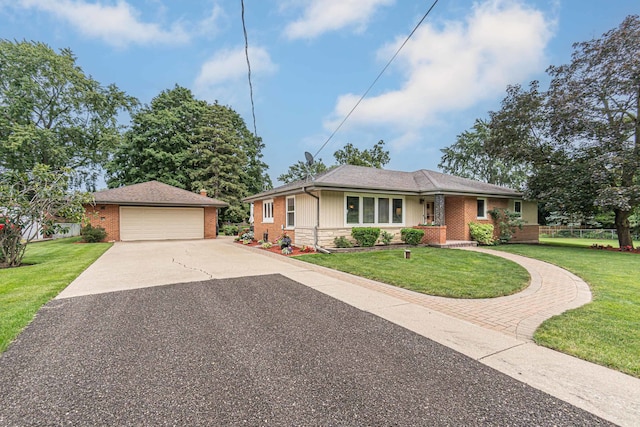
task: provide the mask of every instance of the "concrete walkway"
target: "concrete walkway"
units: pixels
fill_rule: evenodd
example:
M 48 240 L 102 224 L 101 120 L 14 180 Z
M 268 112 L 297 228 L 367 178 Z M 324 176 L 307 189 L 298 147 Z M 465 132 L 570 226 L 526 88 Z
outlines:
M 617 424 L 631 426 L 640 425 L 640 379 L 635 378 L 537 345 L 530 341 L 531 333 L 541 321 L 552 315 L 588 302 L 591 297 L 584 282 L 569 273 L 545 263 L 498 252 L 498 256 L 512 257 L 528 269 L 532 277 L 531 286 L 517 295 L 489 300 L 465 301 L 425 296 L 391 286 L 313 265 L 261 250 L 236 244 L 232 240 L 221 238 L 206 241 L 118 243 L 84 272 L 57 297 L 62 298 L 136 288 L 218 278 L 260 275 L 277 273 L 436 341 L 534 387 Z

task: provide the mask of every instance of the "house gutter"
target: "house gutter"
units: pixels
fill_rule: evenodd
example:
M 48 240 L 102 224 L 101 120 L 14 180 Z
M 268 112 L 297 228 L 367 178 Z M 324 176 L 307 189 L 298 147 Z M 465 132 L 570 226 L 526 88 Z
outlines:
M 319 248 L 318 243 L 318 238 L 319 218 L 320 214 L 319 197 L 308 191 L 307 187 L 303 187 L 302 189 L 304 193 L 316 199 L 316 223 L 314 227 L 314 249 L 318 251 L 322 248 Z

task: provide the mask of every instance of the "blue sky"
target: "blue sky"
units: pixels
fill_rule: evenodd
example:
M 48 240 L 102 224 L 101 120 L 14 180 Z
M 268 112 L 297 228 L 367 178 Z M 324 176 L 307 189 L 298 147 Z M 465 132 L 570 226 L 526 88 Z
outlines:
M 546 81 L 545 68 L 569 62 L 573 43 L 600 37 L 605 32 L 619 25 L 627 15 L 640 13 L 639 0 L 440 0 L 424 23 L 348 121 L 317 156 L 332 165 L 334 152 L 349 142 L 364 150 L 383 138 L 392 158 L 388 169 L 413 171 L 421 168 L 437 170 L 441 149 L 455 142 L 456 135 L 471 127 L 475 119 L 486 117 L 488 111 L 498 109 L 508 84 L 525 84 L 534 79 Z M 304 159 L 304 151 L 316 153 L 432 3 L 430 0 L 245 0 L 245 13 L 249 42 L 258 133 L 265 143 L 264 157 L 273 181 L 296 161 Z M 71 48 L 83 70 L 104 85 L 112 83 L 144 103 L 177 84 L 193 89 L 196 97 L 229 105 L 242 115 L 251 130 L 252 123 L 239 0 L 178 1 L 174 0 L 0 0 L 0 38 L 43 41 L 55 49 Z

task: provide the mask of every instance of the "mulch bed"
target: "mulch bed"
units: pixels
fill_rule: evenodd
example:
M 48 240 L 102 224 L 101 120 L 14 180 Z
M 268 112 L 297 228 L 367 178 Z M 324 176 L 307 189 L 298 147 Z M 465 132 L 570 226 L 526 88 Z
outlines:
M 595 244 L 591 246 L 590 245 L 589 249 L 600 250 L 602 250 L 620 252 L 626 252 L 640 254 L 640 248 L 636 248 L 632 249 L 631 247 L 616 248 L 610 245 L 601 245 Z
M 279 246 L 274 244 L 271 248 L 267 249 L 262 248 L 260 244 L 256 241 L 252 241 L 252 242 L 246 245 L 247 246 L 256 247 L 260 249 L 278 254 L 285 256 L 293 256 L 302 255 L 310 253 L 315 253 L 315 249 L 311 248 L 307 251 L 302 251 L 302 249 L 294 246 L 292 247 L 293 251 L 291 254 L 282 254 L 282 250 Z M 243 244 L 242 241 L 235 241 L 239 244 Z

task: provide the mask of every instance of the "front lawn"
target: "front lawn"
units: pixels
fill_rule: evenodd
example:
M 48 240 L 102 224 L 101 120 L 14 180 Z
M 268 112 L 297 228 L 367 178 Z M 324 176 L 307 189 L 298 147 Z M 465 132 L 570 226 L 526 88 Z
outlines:
M 557 265 L 570 271 L 582 278 L 590 285 L 593 295 L 593 301 L 589 304 L 553 317 L 544 322 L 534 335 L 535 341 L 540 344 L 635 376 L 640 378 L 640 274 L 640 254 L 605 251 L 581 248 L 538 245 L 504 245 L 495 248 L 504 251 L 518 254 L 545 261 Z
M 615 248 L 619 248 L 618 240 L 604 239 L 571 238 L 562 238 L 540 237 L 539 239 L 540 243 L 545 245 L 560 246 L 568 246 L 585 247 L 589 247 L 595 244 L 605 246 L 609 245 Z M 640 247 L 640 241 L 634 241 L 634 247 Z
M 4 351 L 10 343 L 32 319 L 40 307 L 54 297 L 108 249 L 112 245 L 108 243 L 88 244 L 76 244 L 79 238 L 68 238 L 52 241 L 33 243 L 28 246 L 23 262 L 26 266 L 0 270 L 0 352 Z
M 497 257 L 481 253 L 451 249 L 438 249 L 426 247 L 416 247 L 411 249 L 411 259 L 403 259 L 403 250 L 399 249 L 344 253 L 303 255 L 295 258 L 308 262 L 419 292 L 432 295 L 459 298 L 489 298 L 513 294 L 525 288 L 529 282 L 529 274 L 524 268 L 513 262 Z

